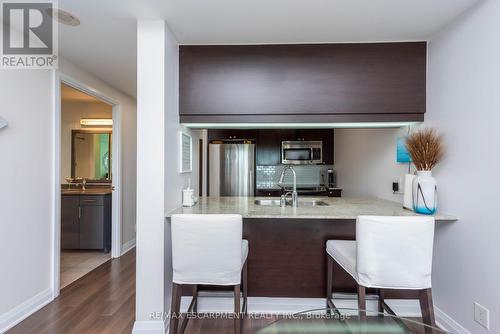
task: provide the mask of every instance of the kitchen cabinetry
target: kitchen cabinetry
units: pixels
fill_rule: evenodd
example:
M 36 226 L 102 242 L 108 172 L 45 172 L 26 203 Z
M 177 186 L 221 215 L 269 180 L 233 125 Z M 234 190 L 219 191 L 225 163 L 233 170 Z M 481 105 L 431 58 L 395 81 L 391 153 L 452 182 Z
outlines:
M 265 129 L 257 130 L 225 129 L 208 129 L 208 138 L 209 142 L 213 140 L 229 140 L 248 139 L 255 140 L 256 146 L 256 164 L 262 166 L 277 165 L 281 164 L 281 141 L 323 141 L 323 160 L 324 164 L 334 164 L 334 129 Z
M 61 206 L 61 249 L 101 249 L 105 252 L 109 251 L 111 247 L 111 194 L 101 195 L 87 195 L 72 194 L 68 195 L 62 195 Z
M 191 45 L 180 46 L 180 103 L 179 114 L 181 123 L 242 123 L 253 122 L 279 123 L 370 122 L 423 121 L 426 108 L 426 52 L 427 46 L 425 42 L 407 42 L 403 43 L 363 43 L 333 44 L 271 45 Z
M 282 195 L 282 190 L 274 189 L 257 189 L 256 192 L 256 196 L 261 196 L 274 197 L 278 197 Z
M 281 164 L 281 141 L 282 139 L 280 130 L 258 130 L 258 133 L 256 143 L 256 164 L 262 166 L 268 166 L 277 165 Z
M 210 129 L 208 132 L 208 138 L 209 142 L 213 140 L 235 140 L 242 139 L 255 140 L 257 136 L 256 130 L 236 129 Z
M 281 164 L 281 141 L 323 141 L 323 164 L 334 164 L 334 129 L 298 129 L 300 130 L 288 129 L 279 130 L 273 129 L 266 129 L 264 130 L 258 130 L 258 134 L 256 143 L 257 153 L 257 165 L 276 165 Z

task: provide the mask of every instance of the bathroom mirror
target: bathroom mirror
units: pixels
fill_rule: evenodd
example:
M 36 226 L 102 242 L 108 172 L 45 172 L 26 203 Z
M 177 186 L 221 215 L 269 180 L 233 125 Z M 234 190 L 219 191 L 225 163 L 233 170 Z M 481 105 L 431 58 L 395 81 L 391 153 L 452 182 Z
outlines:
M 111 147 L 112 133 L 110 129 L 102 130 L 88 130 L 80 129 L 78 130 L 72 130 L 71 169 L 71 176 L 74 178 L 85 178 L 89 180 L 111 181 L 111 160 L 112 162 Z

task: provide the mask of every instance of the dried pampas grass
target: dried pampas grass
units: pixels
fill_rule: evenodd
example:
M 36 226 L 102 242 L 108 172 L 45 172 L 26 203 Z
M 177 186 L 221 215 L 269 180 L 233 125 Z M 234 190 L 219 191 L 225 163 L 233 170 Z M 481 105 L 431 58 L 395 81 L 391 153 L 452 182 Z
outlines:
M 441 159 L 444 153 L 444 150 L 442 138 L 434 129 L 429 128 L 427 129 L 421 129 L 414 132 L 409 135 L 406 141 L 406 147 L 418 171 L 429 171 L 433 169 Z

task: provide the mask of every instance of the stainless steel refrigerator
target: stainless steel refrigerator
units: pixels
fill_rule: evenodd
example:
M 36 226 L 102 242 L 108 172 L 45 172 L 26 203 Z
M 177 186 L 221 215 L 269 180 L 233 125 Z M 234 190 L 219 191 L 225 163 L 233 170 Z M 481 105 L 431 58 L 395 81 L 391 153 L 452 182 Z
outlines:
M 255 148 L 255 144 L 209 144 L 209 196 L 254 196 Z

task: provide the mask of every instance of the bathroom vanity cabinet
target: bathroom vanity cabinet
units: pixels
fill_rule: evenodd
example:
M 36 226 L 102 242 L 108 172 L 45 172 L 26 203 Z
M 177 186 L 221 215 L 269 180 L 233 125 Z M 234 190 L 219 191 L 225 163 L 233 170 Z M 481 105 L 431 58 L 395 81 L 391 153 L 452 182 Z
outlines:
M 75 249 L 102 250 L 107 253 L 111 248 L 111 193 L 105 192 L 101 194 L 87 194 L 84 191 L 80 192 L 63 193 L 61 200 L 61 249 Z

